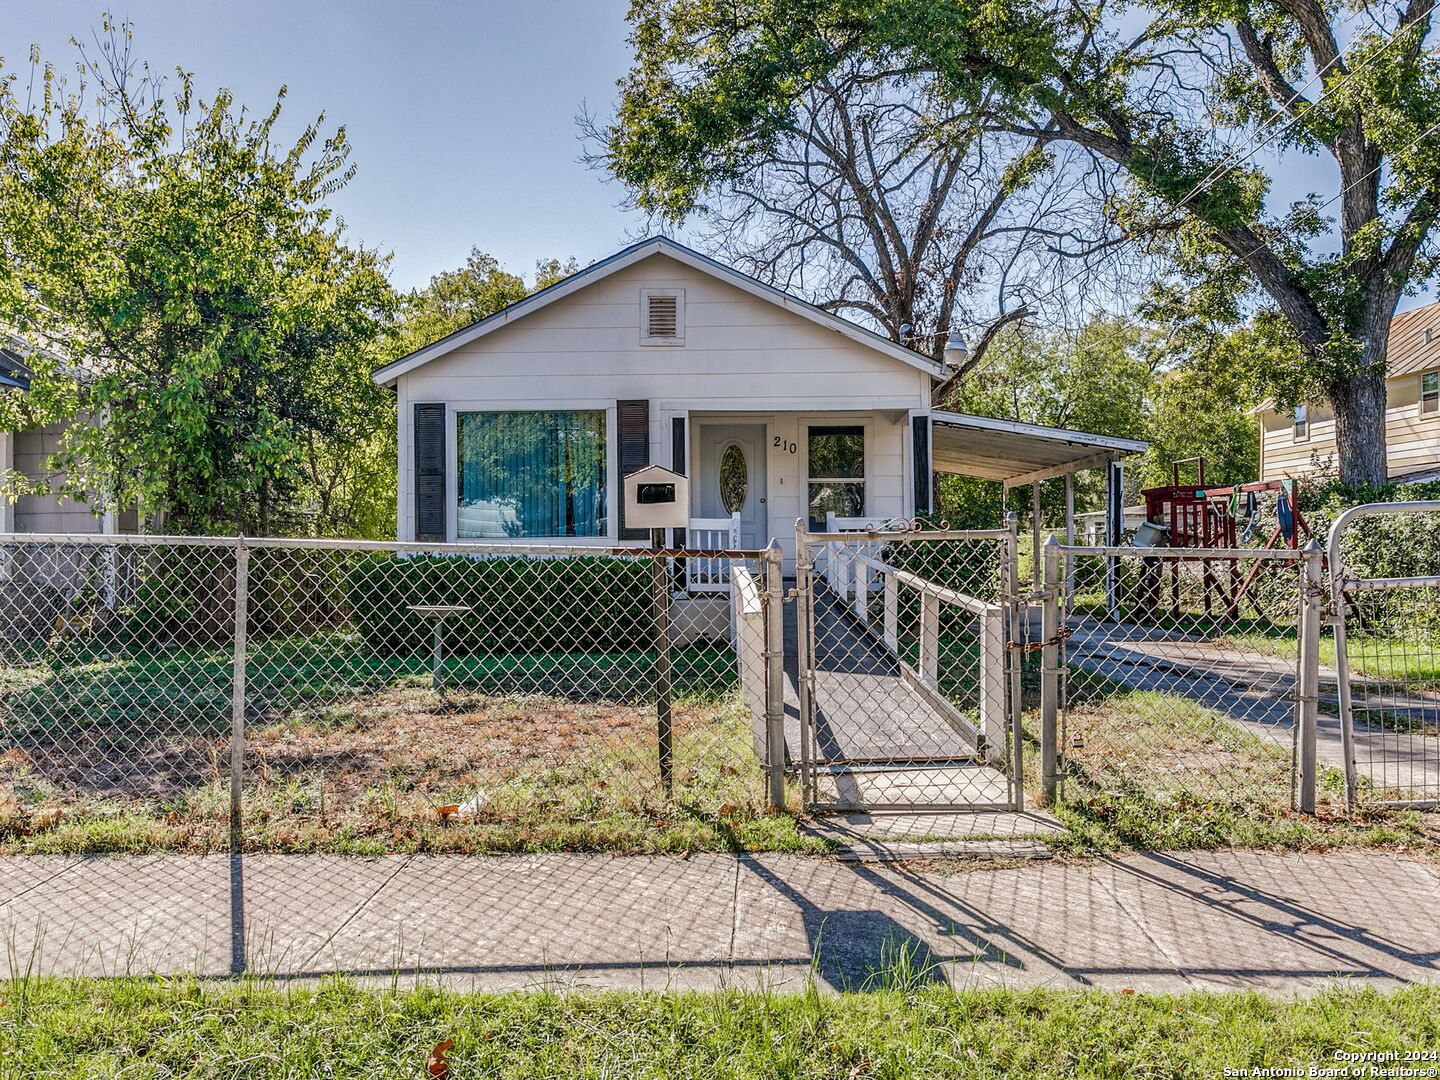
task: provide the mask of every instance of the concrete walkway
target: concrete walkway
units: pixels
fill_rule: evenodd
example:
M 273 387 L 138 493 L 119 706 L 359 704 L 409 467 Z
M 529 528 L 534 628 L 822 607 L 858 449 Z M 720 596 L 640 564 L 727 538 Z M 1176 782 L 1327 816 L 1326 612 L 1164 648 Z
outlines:
M 903 948 L 929 977 L 960 985 L 1136 988 L 1142 990 L 1249 987 L 1291 992 L 1343 977 L 1369 984 L 1440 980 L 1440 875 L 1421 861 L 1376 852 L 1316 855 L 1228 852 L 1174 856 L 1154 854 L 1080 864 L 1045 862 L 957 873 L 916 872 L 793 856 L 618 857 L 571 855 L 488 857 L 173 856 L 0 858 L 0 927 L 11 972 L 256 974 L 307 979 L 338 971 L 381 980 L 439 979 L 463 987 L 603 986 L 654 989 L 732 985 L 801 989 L 812 973 L 826 989 L 858 989 Z

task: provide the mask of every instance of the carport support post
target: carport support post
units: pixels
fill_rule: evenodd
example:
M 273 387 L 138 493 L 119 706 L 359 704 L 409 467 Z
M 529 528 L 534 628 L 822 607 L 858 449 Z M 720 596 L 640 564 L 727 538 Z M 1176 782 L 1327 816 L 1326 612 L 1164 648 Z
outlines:
M 1318 540 L 1312 538 L 1305 548 L 1302 564 L 1298 678 L 1296 709 L 1296 720 L 1298 731 L 1298 799 L 1300 812 L 1314 814 L 1317 794 L 1317 741 L 1319 686 L 1319 651 L 1324 592 L 1322 576 L 1322 555 Z
M 246 685 L 246 666 L 248 619 L 248 550 L 241 536 L 236 548 L 234 610 L 232 689 L 232 714 L 230 756 L 230 843 L 232 852 L 240 852 L 242 843 L 242 802 Z
M 655 669 L 655 687 L 657 718 L 658 759 L 661 782 L 667 796 L 673 792 L 671 668 L 669 621 L 669 582 L 663 552 L 665 546 L 663 529 L 651 529 L 652 546 L 655 550 L 652 560 L 652 584 L 654 611 Z
M 1056 796 L 1058 751 L 1057 730 L 1060 683 L 1059 655 L 1060 611 L 1060 568 L 1059 545 L 1053 535 L 1044 545 L 1043 560 L 1042 656 L 1041 703 L 1041 730 L 1040 737 L 1043 792 L 1047 804 L 1053 805 Z
M 777 540 L 772 540 L 763 558 L 766 601 L 765 605 L 766 739 L 768 786 L 768 804 L 771 810 L 782 810 L 785 805 L 784 658 L 784 625 L 783 554 Z

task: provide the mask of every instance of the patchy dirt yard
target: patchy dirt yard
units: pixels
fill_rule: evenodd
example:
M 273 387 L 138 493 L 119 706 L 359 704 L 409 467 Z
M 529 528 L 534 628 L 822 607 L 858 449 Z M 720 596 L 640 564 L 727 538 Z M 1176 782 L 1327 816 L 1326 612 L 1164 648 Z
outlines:
M 580 703 L 552 697 L 457 694 L 444 701 L 426 687 L 385 690 L 341 704 L 301 709 L 251 725 L 245 748 L 244 843 L 249 849 L 283 851 L 531 850 L 536 849 L 670 850 L 785 845 L 795 824 L 763 810 L 763 781 L 746 708 L 735 698 L 677 703 L 673 716 L 673 791 L 660 784 L 655 709 L 638 705 Z M 229 768 L 228 733 L 149 739 L 104 728 L 31 739 L 0 753 L 0 850 L 220 850 L 228 843 Z

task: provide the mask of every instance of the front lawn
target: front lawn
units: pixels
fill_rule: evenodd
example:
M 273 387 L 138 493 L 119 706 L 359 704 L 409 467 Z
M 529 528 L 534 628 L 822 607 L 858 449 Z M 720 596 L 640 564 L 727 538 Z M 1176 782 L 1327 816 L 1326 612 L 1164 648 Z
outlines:
M 1160 995 L 1038 990 L 952 990 L 946 986 L 896 984 L 896 973 L 879 972 L 872 991 L 844 995 L 757 993 L 454 993 L 431 988 L 370 992 L 336 979 L 313 989 L 282 990 L 261 982 L 203 983 L 190 980 L 39 980 L 0 987 L 0 1069 L 5 1075 L 66 1078 L 86 1076 L 167 1077 L 422 1077 L 433 1048 L 447 1041 L 447 1077 L 795 1077 L 800 1078 L 1221 1076 L 1228 1069 L 1337 1066 L 1341 1054 L 1430 1051 L 1440 1047 L 1440 988 L 1414 987 L 1387 993 L 1350 986 L 1283 1000 L 1250 993 Z
M 668 793 L 661 784 L 651 653 L 453 655 L 444 662 L 444 695 L 433 690 L 428 656 L 369 656 L 352 635 L 261 641 L 249 657 L 244 768 L 244 846 L 251 851 L 375 854 L 386 852 L 816 850 L 790 813 L 768 814 L 749 712 L 736 686 L 734 653 L 720 644 L 679 649 L 674 653 L 673 786 Z M 192 648 L 123 655 L 78 650 L 0 672 L 0 852 L 220 851 L 229 845 L 231 667 L 223 651 Z
M 1338 769 L 1323 767 L 1315 817 L 1302 815 L 1292 807 L 1293 775 L 1287 729 L 1261 735 L 1182 695 L 1131 688 L 1090 673 L 1074 688 L 1061 736 L 1065 777 L 1055 812 L 1070 830 L 1062 843 L 1075 851 L 1239 847 L 1314 849 L 1340 846 L 1431 847 L 1418 812 L 1370 811 L 1345 814 L 1343 776 Z M 1032 787 L 1039 783 L 1038 748 L 1027 747 L 1027 777 Z M 1038 731 L 1038 715 L 1026 719 L 1028 729 Z

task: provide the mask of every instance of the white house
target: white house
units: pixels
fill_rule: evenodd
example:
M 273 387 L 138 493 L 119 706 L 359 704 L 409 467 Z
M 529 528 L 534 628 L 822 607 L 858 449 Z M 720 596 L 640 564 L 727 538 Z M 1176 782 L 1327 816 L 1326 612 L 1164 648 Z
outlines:
M 827 514 L 879 523 L 930 509 L 934 470 L 980 476 L 1014 486 L 1105 464 L 1144 450 L 1142 443 L 932 410 L 932 391 L 948 370 L 928 357 L 731 269 L 670 239 L 652 237 L 377 371 L 374 379 L 397 393 L 399 451 L 398 538 L 425 541 L 547 541 L 602 546 L 648 539 L 646 532 L 627 528 L 619 496 L 622 477 L 652 462 L 672 467 L 690 478 L 693 547 L 701 525 L 739 515 L 739 545 L 753 549 L 778 538 L 792 564 L 797 518 L 822 528 Z

